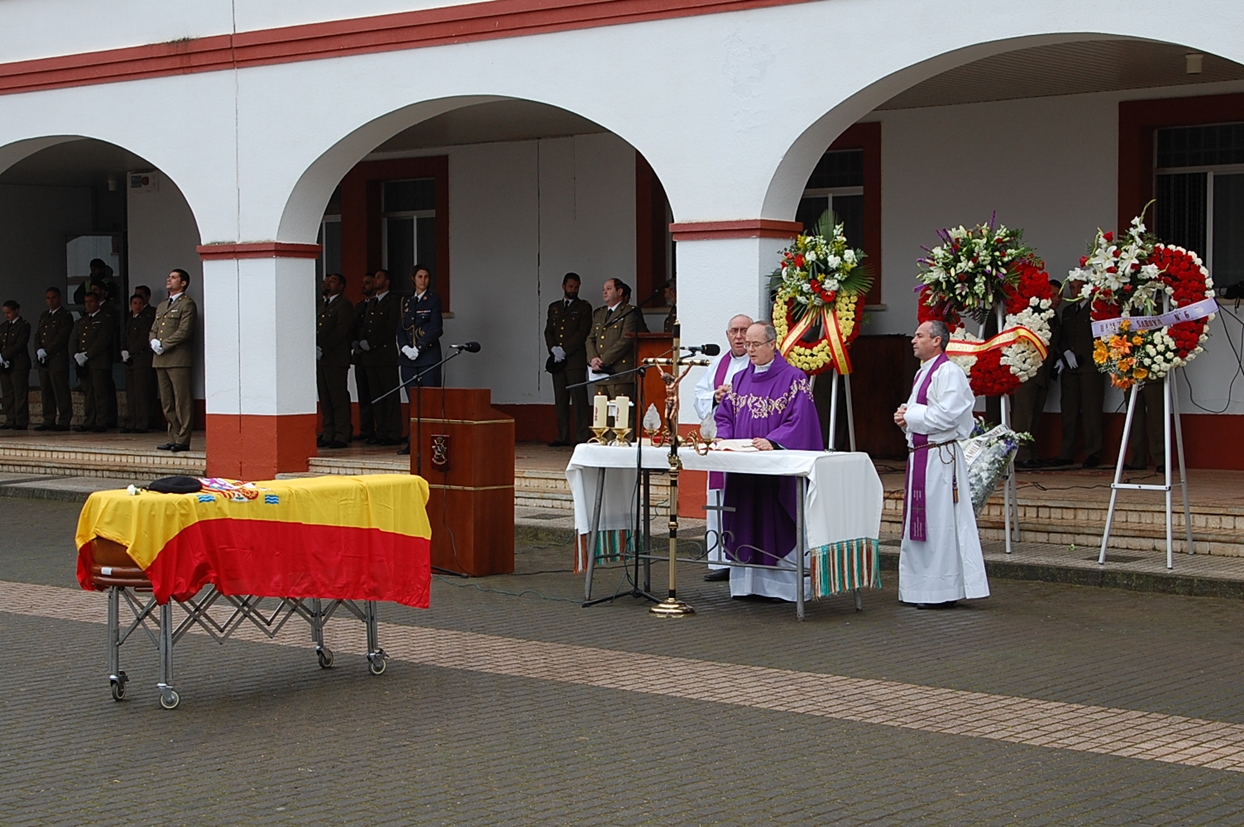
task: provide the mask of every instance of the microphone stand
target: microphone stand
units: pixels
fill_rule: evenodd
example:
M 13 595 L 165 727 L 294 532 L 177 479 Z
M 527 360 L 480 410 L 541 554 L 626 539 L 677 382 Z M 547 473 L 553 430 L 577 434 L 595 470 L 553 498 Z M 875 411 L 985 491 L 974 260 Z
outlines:
M 639 584 L 640 540 L 644 549 L 645 573 L 650 572 L 650 561 L 648 557 L 649 526 L 648 511 L 650 495 L 649 474 L 643 469 L 642 450 L 642 423 L 644 395 L 644 380 L 648 365 L 641 366 L 599 379 L 567 386 L 567 390 L 591 385 L 630 375 L 639 375 L 636 415 L 636 460 L 637 482 L 641 481 L 643 496 L 637 499 L 635 511 L 635 541 L 633 567 L 633 575 L 629 572 L 632 588 L 628 593 L 611 595 L 582 603 L 583 609 L 607 602 L 612 603 L 619 595 L 645 599 L 657 604 L 661 601 L 650 593 L 650 576 L 645 576 L 643 589 Z M 588 555 L 595 555 L 597 549 L 591 548 Z M 605 473 L 603 467 L 600 472 Z
M 417 382 L 427 373 L 445 364 L 466 351 L 460 348 L 452 348 L 454 352 L 432 365 L 427 367 L 404 382 L 399 382 L 398 386 L 372 400 L 373 404 L 411 384 Z M 416 474 L 422 476 L 421 431 L 422 420 L 421 411 L 422 385 L 418 384 L 416 392 L 416 433 L 411 436 L 411 441 L 418 443 L 416 449 Z M 435 566 L 431 567 L 439 573 L 452 575 L 466 579 L 470 576 L 465 573 L 446 569 Z

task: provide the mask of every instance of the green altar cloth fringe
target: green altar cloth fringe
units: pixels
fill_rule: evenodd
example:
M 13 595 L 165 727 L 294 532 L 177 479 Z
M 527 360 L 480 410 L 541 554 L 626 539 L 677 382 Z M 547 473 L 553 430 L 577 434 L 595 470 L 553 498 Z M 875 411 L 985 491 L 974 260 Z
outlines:
M 621 560 L 630 541 L 632 532 L 628 530 L 623 530 L 598 531 L 595 558 L 597 564 L 608 562 L 617 562 Z M 577 539 L 574 569 L 576 574 L 586 571 L 588 557 L 587 555 L 590 533 L 578 535 Z
M 857 538 L 814 548 L 810 553 L 810 565 L 814 600 L 864 587 L 881 589 L 879 558 L 879 540 L 875 538 Z

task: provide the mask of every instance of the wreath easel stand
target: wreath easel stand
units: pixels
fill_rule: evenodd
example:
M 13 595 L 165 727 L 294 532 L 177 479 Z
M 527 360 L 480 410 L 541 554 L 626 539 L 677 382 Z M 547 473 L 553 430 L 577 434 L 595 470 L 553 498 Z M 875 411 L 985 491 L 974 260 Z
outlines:
M 1022 542 L 1022 536 L 1019 522 L 1017 485 L 1014 466 L 1014 456 L 1009 461 L 1003 478 L 1005 553 L 1011 555 L 1013 542 Z M 1011 418 L 1010 413 L 1011 397 L 1008 393 L 999 396 L 1001 425 L 1011 429 Z M 993 307 L 998 331 L 1005 330 L 1006 308 L 1005 302 L 998 301 Z M 986 322 L 981 322 L 979 336 L 985 339 Z
M 1164 484 L 1123 483 L 1122 478 L 1130 433 L 1134 420 L 1139 384 L 1133 384 L 1130 390 L 1123 434 L 1111 489 L 1111 496 L 1099 556 L 1099 565 L 1105 565 L 1107 547 L 1119 490 L 1158 491 L 1165 493 L 1166 568 L 1173 569 L 1172 454 L 1172 431 L 1174 435 L 1179 464 L 1179 485 L 1182 495 L 1186 537 L 1186 553 L 1192 555 L 1194 550 L 1186 476 L 1184 445 L 1178 403 L 1178 390 L 1174 380 L 1177 371 L 1171 369 L 1163 379 Z M 1169 297 L 1163 296 L 1163 312 L 1169 312 Z
M 831 390 L 829 420 L 826 430 L 826 444 L 827 450 L 833 451 L 837 450 L 836 445 L 838 416 L 839 385 L 841 380 L 846 411 L 849 451 L 856 452 L 856 441 L 851 390 L 850 373 L 840 374 L 836 368 L 831 367 L 827 374 L 831 376 Z

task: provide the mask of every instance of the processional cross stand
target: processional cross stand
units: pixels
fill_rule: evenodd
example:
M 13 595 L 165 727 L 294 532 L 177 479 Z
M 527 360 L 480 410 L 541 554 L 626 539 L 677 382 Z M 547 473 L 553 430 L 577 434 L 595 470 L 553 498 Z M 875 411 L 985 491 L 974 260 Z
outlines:
M 1190 555 L 1194 554 L 1194 548 L 1186 476 L 1184 447 L 1174 370 L 1169 370 L 1163 380 L 1164 484 L 1122 483 L 1122 477 L 1131 428 L 1134 420 L 1139 384 L 1133 384 L 1130 390 L 1124 428 L 1111 489 L 1111 497 L 1099 554 L 1099 565 L 1105 565 L 1106 551 L 1116 505 L 1119 490 L 1160 491 L 1165 494 L 1166 569 L 1173 569 L 1172 465 L 1172 429 L 1175 437 L 1179 463 L 1179 485 L 1182 491 L 1186 538 L 1186 552 Z M 1163 313 L 1169 312 L 1169 297 L 1163 295 Z
M 672 359 L 645 359 L 644 364 L 658 366 L 666 391 L 665 411 L 667 428 L 669 432 L 669 501 L 668 594 L 667 598 L 649 609 L 650 613 L 662 617 L 676 617 L 694 614 L 696 610 L 676 597 L 678 522 L 678 479 L 683 466 L 678 453 L 679 440 L 678 423 L 680 402 L 679 397 L 679 386 L 692 367 L 700 363 L 692 360 L 681 361 L 680 325 L 676 320 L 673 328 Z M 666 371 L 662 365 L 671 365 L 672 371 Z

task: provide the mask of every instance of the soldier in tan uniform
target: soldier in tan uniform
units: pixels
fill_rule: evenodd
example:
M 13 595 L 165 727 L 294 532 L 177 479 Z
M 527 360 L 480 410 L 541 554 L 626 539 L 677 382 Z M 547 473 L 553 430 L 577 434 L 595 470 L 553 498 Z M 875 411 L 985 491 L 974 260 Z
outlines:
M 10 299 L 3 304 L 4 321 L 0 323 L 0 389 L 3 395 L 3 405 L 6 421 L 0 428 L 26 431 L 28 425 L 29 374 L 31 367 L 29 344 L 31 329 L 29 322 L 20 316 L 20 304 Z
M 351 434 L 351 407 L 348 386 L 348 377 L 351 355 L 351 329 L 355 315 L 353 306 L 344 295 L 345 276 L 334 273 L 326 276 L 323 285 L 323 300 L 318 314 L 316 335 L 317 385 L 322 423 L 322 431 L 317 445 L 330 448 L 346 448 Z
M 69 383 L 70 359 L 69 346 L 75 327 L 74 320 L 69 310 L 63 307 L 61 290 L 56 287 L 49 287 L 45 295 L 48 309 L 41 314 L 35 336 L 36 355 L 39 365 L 39 378 L 43 415 L 43 422 L 34 429 L 40 431 L 69 431 L 73 412 Z
M 563 277 L 563 297 L 549 305 L 544 337 L 550 354 L 558 431 L 557 439 L 549 447 L 568 446 L 578 442 L 586 442 L 590 435 L 590 419 L 587 388 L 582 387 L 567 391 L 567 385 L 585 382 L 587 365 L 586 340 L 592 330 L 592 309 L 590 303 L 579 298 L 580 278 L 576 273 L 570 272 Z M 574 439 L 571 438 L 570 420 L 572 405 L 575 419 Z
M 618 374 L 634 368 L 636 344 L 632 335 L 640 329 L 639 316 L 641 311 L 623 300 L 629 289 L 620 279 L 612 278 L 605 282 L 602 293 L 604 305 L 594 311 L 592 330 L 586 342 L 586 353 L 589 368 L 595 371 L 608 374 Z M 603 393 L 611 398 L 621 395 L 633 395 L 634 383 L 632 374 L 616 381 L 602 382 L 594 386 L 594 393 Z
M 151 335 L 155 314 L 142 295 L 136 292 L 130 299 L 131 312 L 127 315 L 121 355 L 125 370 L 125 382 L 127 407 L 122 433 L 146 433 L 150 428 L 151 399 L 156 393 L 156 375 L 152 365 L 154 354 L 150 346 Z
M 78 366 L 79 383 L 84 396 L 84 423 L 73 427 L 74 431 L 104 432 L 108 430 L 109 396 L 115 399 L 116 391 L 112 375 L 116 345 L 116 328 L 112 315 L 102 310 L 99 293 L 93 291 L 85 294 L 83 299 L 85 314 L 79 319 L 73 342 L 73 357 Z
M 169 442 L 157 448 L 175 452 L 189 450 L 193 418 L 191 371 L 193 363 L 193 335 L 197 317 L 197 306 L 186 293 L 190 280 L 189 274 L 180 268 L 171 271 L 165 283 L 170 297 L 158 305 L 152 328 L 150 346 L 154 353 L 153 364 L 157 373 L 160 397 L 165 418 L 168 423 Z

